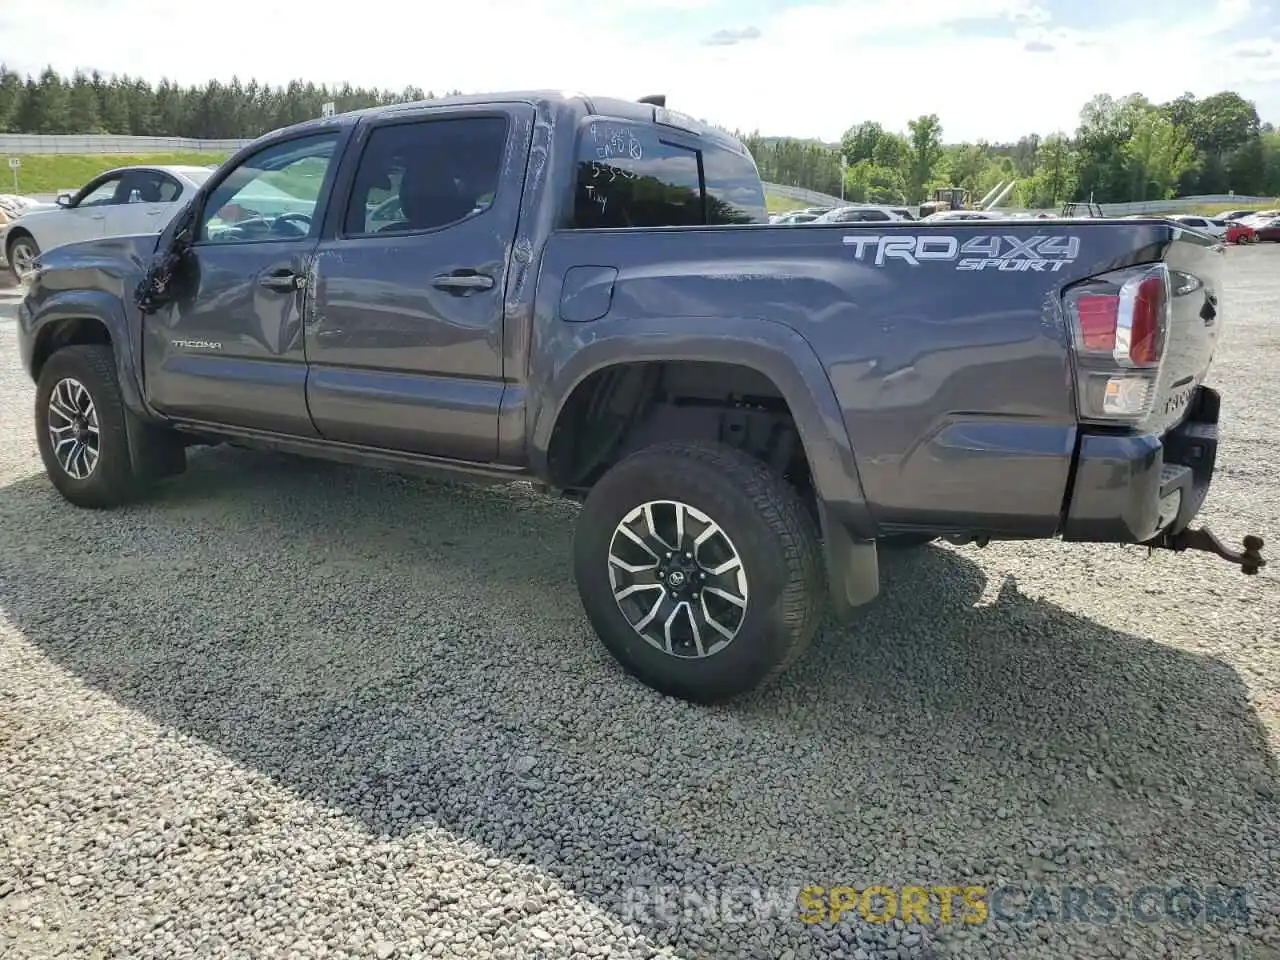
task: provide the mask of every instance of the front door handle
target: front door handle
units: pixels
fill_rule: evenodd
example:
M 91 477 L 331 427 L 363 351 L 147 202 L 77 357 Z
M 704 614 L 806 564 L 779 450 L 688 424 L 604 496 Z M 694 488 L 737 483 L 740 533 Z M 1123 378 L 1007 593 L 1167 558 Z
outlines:
M 453 274 L 441 275 L 434 278 L 433 285 L 438 288 L 453 291 L 488 290 L 494 287 L 494 279 L 489 275 L 471 273 L 473 274 Z
M 305 286 L 305 278 L 287 270 L 265 274 L 259 277 L 259 284 L 269 289 L 285 292 L 289 292 L 300 289 Z

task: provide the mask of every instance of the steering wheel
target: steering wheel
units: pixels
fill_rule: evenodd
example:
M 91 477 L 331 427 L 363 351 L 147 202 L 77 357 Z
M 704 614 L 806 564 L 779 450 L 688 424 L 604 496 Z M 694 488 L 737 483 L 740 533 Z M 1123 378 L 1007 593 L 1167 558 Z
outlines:
M 312 222 L 311 216 L 306 214 L 294 212 L 282 214 L 275 218 L 271 227 L 271 232 L 276 232 L 276 228 L 281 224 L 290 223 L 299 223 L 303 226 L 299 234 L 305 236 L 310 230 Z

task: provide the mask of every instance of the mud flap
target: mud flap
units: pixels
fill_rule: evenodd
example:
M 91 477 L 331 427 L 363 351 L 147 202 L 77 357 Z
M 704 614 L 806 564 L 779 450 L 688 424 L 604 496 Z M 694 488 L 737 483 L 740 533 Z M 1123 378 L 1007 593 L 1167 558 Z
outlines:
M 183 473 L 186 468 L 186 458 L 185 445 L 168 429 L 143 420 L 126 407 L 124 412 L 131 461 L 135 475 L 140 479 L 149 481 Z
M 834 615 L 841 620 L 850 618 L 855 609 L 874 600 L 880 592 L 880 579 L 878 565 L 878 548 L 876 542 L 855 540 L 844 526 L 830 514 L 825 505 L 819 504 L 819 510 L 830 601 Z

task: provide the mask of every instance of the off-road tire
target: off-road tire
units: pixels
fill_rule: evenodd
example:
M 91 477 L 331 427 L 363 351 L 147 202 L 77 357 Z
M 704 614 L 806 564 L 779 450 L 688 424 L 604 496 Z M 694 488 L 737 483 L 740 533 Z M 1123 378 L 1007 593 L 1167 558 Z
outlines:
M 117 378 L 113 353 L 110 347 L 101 345 L 74 345 L 58 350 L 44 364 L 38 379 L 35 406 L 35 424 L 38 447 L 50 481 L 66 500 L 79 507 L 104 509 L 118 506 L 136 499 L 148 486 L 133 471 L 127 435 L 125 408 Z M 49 429 L 50 398 L 57 384 L 68 377 L 75 380 L 88 392 L 97 415 L 99 444 L 98 461 L 85 478 L 77 479 L 64 468 L 57 458 Z
M 785 670 L 806 651 L 821 621 L 826 601 L 824 570 L 817 529 L 794 488 L 764 464 L 731 447 L 712 442 L 670 441 L 642 449 L 620 461 L 595 484 L 586 498 L 574 535 L 574 566 L 578 590 L 589 621 L 612 656 L 635 678 L 665 694 L 696 703 L 718 703 L 748 692 Z M 738 550 L 749 587 L 748 603 L 737 633 L 727 646 L 701 659 L 675 657 L 646 642 L 632 626 L 615 600 L 609 574 L 609 547 L 620 521 L 646 501 L 675 500 L 703 512 L 722 528 Z

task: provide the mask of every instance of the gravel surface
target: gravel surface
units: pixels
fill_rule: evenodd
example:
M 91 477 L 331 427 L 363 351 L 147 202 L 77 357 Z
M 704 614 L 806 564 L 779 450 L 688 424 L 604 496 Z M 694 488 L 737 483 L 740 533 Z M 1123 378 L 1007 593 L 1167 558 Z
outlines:
M 730 707 L 706 709 L 666 700 L 624 677 L 588 631 L 570 576 L 571 508 L 515 487 L 476 490 L 231 449 L 205 450 L 150 503 L 106 514 L 77 510 L 59 501 L 42 473 L 31 430 L 32 388 L 18 369 L 13 324 L 0 318 L 0 957 L 520 957 L 1025 958 L 1280 957 L 1280 829 L 1274 756 L 1280 744 L 1280 566 L 1251 579 L 1212 557 L 1050 543 L 930 549 L 886 563 L 886 591 L 855 629 L 830 629 L 780 684 Z M 1280 359 L 1280 248 L 1230 249 L 1229 328 L 1211 380 L 1225 390 L 1226 439 L 1205 518 L 1232 540 L 1253 531 L 1280 545 L 1280 425 L 1274 378 Z M 1247 888 L 1247 920 L 1204 922 L 1032 922 L 873 924 L 853 910 L 836 923 L 803 923 L 796 888 L 912 884 L 1021 888 L 1108 885 L 1124 898 L 1145 885 Z M 683 909 L 655 910 L 662 889 L 687 895 Z

